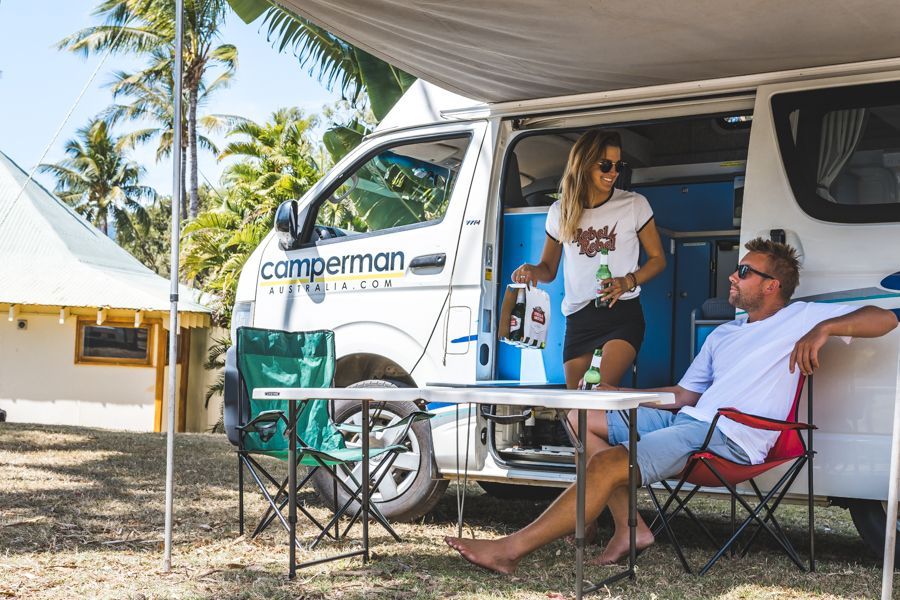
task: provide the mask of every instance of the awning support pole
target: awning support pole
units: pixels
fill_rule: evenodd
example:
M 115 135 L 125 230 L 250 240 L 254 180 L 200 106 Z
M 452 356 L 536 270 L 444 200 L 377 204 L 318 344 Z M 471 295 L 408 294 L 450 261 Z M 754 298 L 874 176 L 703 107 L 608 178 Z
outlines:
M 882 582 L 882 600 L 890 600 L 892 596 L 892 590 L 894 570 L 894 560 L 897 531 L 898 501 L 898 489 L 900 474 L 900 349 L 898 349 L 898 355 L 897 378 L 895 388 L 895 398 L 891 448 L 889 489 L 886 513 L 885 542 Z
M 171 567 L 173 508 L 174 440 L 176 392 L 177 388 L 176 367 L 177 356 L 178 314 L 178 288 L 180 224 L 180 208 L 182 196 L 182 97 L 183 27 L 183 0 L 175 0 L 175 24 L 174 63 L 173 124 L 174 135 L 173 146 L 173 186 L 171 214 L 170 303 L 168 386 L 168 410 L 166 458 L 165 521 L 163 572 L 170 573 Z

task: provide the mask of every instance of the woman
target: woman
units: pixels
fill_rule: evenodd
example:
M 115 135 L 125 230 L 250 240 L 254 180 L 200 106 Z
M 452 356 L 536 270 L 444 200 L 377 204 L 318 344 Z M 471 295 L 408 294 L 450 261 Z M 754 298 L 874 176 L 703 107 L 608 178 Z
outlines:
M 547 236 L 539 264 L 522 264 L 512 274 L 513 282 L 531 285 L 555 280 L 561 256 L 565 251 L 563 314 L 567 317 L 563 356 L 567 388 L 575 389 L 589 366 L 595 348 L 602 348 L 601 377 L 603 382 L 616 386 L 637 356 L 644 336 L 644 319 L 639 297 L 641 286 L 664 270 L 666 261 L 649 203 L 643 195 L 614 188 L 616 180 L 627 165 L 622 160 L 621 139 L 617 132 L 590 130 L 581 136 L 572 148 L 561 184 L 561 198 L 550 207 L 546 222 Z M 616 524 L 616 532 L 597 562 L 604 564 L 616 561 L 628 550 L 627 493 L 610 499 L 609 505 Z M 588 415 L 588 438 L 585 443 L 588 456 L 609 446 L 605 411 L 590 411 Z M 608 251 L 608 265 L 613 277 L 597 282 L 596 275 L 603 250 Z M 652 535 L 641 520 L 638 530 L 638 547 L 645 547 L 654 541 Z M 649 258 L 642 266 L 638 262 L 641 247 Z M 595 305 L 597 294 L 609 307 Z M 573 410 L 568 419 L 576 427 L 576 414 Z

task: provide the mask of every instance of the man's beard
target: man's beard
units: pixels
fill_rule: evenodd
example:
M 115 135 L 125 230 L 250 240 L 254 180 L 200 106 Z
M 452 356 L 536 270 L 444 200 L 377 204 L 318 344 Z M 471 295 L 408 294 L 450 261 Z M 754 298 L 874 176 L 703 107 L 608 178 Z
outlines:
M 762 295 L 758 295 L 755 297 L 748 297 L 742 293 L 739 289 L 733 287 L 733 292 L 730 293 L 728 300 L 735 308 L 749 312 L 757 309 L 762 303 Z

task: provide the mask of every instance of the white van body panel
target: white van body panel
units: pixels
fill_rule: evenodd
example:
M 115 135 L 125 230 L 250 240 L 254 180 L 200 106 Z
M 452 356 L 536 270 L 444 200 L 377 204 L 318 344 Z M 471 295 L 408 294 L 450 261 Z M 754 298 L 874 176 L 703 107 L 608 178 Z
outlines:
M 789 242 L 803 249 L 800 283 L 793 297 L 800 300 L 837 301 L 853 305 L 872 305 L 897 309 L 900 293 L 879 288 L 879 282 L 900 268 L 900 223 L 835 223 L 818 220 L 805 213 L 796 200 L 787 175 L 776 135 L 771 102 L 775 94 L 880 82 L 893 80 L 881 74 L 867 74 L 765 86 L 758 88 L 747 164 L 741 243 L 775 229 L 785 229 Z M 824 366 L 814 377 L 815 449 L 816 492 L 821 495 L 876 499 L 887 498 L 889 458 L 900 336 L 895 333 L 882 338 L 854 340 L 849 347 L 837 340 L 830 340 L 823 350 L 821 361 Z
M 416 80 L 375 129 L 375 134 L 381 134 L 386 132 L 420 126 L 427 126 L 444 121 L 455 120 L 468 120 L 449 116 L 457 112 L 486 111 L 487 105 L 459 95 L 428 83 L 422 80 Z

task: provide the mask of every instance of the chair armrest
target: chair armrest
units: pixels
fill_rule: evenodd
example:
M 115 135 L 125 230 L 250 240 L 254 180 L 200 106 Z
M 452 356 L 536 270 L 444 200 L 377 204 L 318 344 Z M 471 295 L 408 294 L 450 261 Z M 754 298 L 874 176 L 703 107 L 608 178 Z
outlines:
M 725 417 L 740 424 L 756 429 L 775 431 L 804 430 L 809 430 L 816 429 L 816 426 L 798 421 L 794 422 L 775 419 L 745 413 L 734 408 L 722 408 L 718 410 L 718 415 Z

